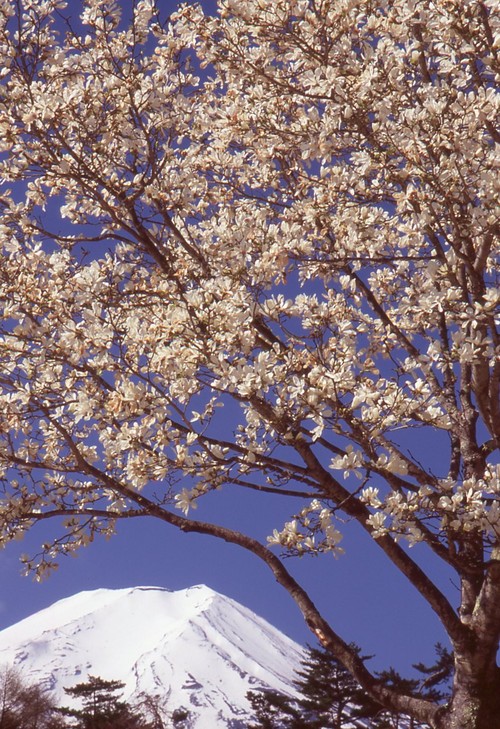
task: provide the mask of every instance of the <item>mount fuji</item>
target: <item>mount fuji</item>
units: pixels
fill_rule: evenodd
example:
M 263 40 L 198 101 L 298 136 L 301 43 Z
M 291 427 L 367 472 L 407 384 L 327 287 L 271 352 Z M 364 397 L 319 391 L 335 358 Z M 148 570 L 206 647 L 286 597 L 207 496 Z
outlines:
M 63 689 L 85 681 L 91 675 L 124 682 L 123 699 L 133 701 L 142 692 L 158 697 L 170 711 L 182 707 L 189 711 L 191 729 L 244 729 L 252 715 L 245 692 L 268 687 L 291 695 L 295 694 L 292 683 L 303 655 L 303 649 L 249 609 L 205 586 L 197 586 L 175 592 L 159 587 L 139 587 L 123 589 L 101 589 L 83 592 L 62 600 L 0 632 L 0 665 L 17 667 L 24 679 L 50 691 L 59 705 L 72 703 Z

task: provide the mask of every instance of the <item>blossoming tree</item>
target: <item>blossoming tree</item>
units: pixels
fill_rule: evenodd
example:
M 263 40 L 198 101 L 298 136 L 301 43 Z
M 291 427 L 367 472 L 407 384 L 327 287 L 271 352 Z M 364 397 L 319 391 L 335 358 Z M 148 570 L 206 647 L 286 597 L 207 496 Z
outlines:
M 113 1 L 87 0 L 80 19 L 65 18 L 65 3 L 58 0 L 1 0 L 0 11 L 1 340 L 0 393 L 1 539 L 5 544 L 42 520 L 54 522 L 54 536 L 26 566 L 42 575 L 59 555 L 74 551 L 99 534 L 111 535 L 117 520 L 149 515 L 187 532 L 206 533 L 243 547 L 265 562 L 298 605 L 312 631 L 378 702 L 438 729 L 492 729 L 499 721 L 500 672 L 496 662 L 500 625 L 499 481 L 500 383 L 498 188 L 500 14 L 497 0 L 221 0 L 216 17 L 207 17 L 197 5 L 183 6 L 162 24 L 149 0 L 135 1 L 130 23 Z M 455 657 L 453 695 L 445 707 L 383 687 L 283 565 L 283 555 L 340 553 L 341 525 L 346 518 L 358 525 L 431 606 L 449 636 Z M 262 543 L 253 534 L 193 518 L 192 509 L 216 490 L 253 489 L 264 506 L 271 494 L 289 502 L 290 518 Z M 449 567 L 461 588 L 458 611 L 425 569 L 426 549 Z M 434 460 L 411 446 L 422 438 L 442 452 L 437 472 Z

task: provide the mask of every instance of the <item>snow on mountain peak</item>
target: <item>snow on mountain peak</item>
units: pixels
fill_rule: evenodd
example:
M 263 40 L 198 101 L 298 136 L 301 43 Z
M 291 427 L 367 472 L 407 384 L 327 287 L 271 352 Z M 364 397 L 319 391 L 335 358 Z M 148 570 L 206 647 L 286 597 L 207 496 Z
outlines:
M 166 700 L 170 711 L 183 706 L 191 712 L 193 729 L 246 726 L 249 706 L 245 696 L 247 691 L 267 686 L 291 694 L 294 671 L 303 656 L 302 648 L 247 608 L 203 585 L 176 591 L 158 587 L 139 587 L 86 591 L 64 599 L 0 632 L 0 663 L 19 668 L 25 678 L 53 691 L 59 703 L 71 704 L 63 689 L 86 680 L 89 674 L 125 682 L 124 699 L 130 699 L 145 691 Z

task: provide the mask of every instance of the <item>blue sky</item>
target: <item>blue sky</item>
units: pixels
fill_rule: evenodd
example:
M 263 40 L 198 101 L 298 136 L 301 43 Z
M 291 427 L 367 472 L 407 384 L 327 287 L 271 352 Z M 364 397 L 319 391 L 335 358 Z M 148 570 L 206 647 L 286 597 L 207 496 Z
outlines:
M 51 530 L 50 524 L 36 530 L 21 542 L 12 544 L 0 554 L 0 579 L 3 587 L 0 599 L 0 628 L 6 627 L 57 600 L 80 591 L 102 587 L 114 588 L 141 585 L 155 585 L 172 589 L 178 589 L 202 583 L 243 603 L 300 643 L 314 642 L 297 608 L 286 592 L 275 581 L 269 569 L 243 550 L 208 537 L 180 533 L 167 525 L 152 519 L 119 524 L 117 534 L 108 541 L 101 539 L 79 552 L 77 557 L 62 558 L 59 570 L 42 583 L 36 583 L 29 577 L 21 577 L 18 556 L 23 551 L 35 551 L 43 538 L 43 529 Z M 434 642 L 444 639 L 437 620 L 415 590 L 389 565 L 379 551 L 357 527 L 347 527 L 343 544 L 347 553 L 337 561 L 331 555 L 287 561 L 286 565 L 310 591 L 312 598 L 335 629 L 348 640 L 358 643 L 366 654 L 375 654 L 371 665 L 379 670 L 391 664 L 403 673 L 411 672 L 411 663 L 432 660 Z M 219 521 L 231 517 L 237 510 L 251 520 L 258 520 L 276 525 L 272 511 L 262 515 L 255 496 L 239 493 L 225 495 L 217 508 Z M 444 576 L 430 559 L 426 562 L 436 575 Z M 205 511 L 201 503 L 197 515 L 202 519 Z M 449 593 L 452 597 L 456 589 L 449 580 Z
M 43 538 L 43 529 L 52 533 L 51 524 L 39 527 L 22 542 L 12 544 L 0 554 L 0 628 L 6 627 L 59 599 L 83 590 L 141 585 L 156 585 L 172 589 L 178 589 L 202 583 L 245 604 L 291 637 L 302 643 L 313 640 L 292 600 L 276 582 L 270 571 L 253 556 L 234 546 L 220 543 L 208 537 L 181 534 L 165 524 L 150 519 L 119 524 L 117 535 L 109 541 L 99 540 L 79 553 L 77 557 L 62 559 L 59 570 L 41 585 L 20 575 L 21 567 L 18 559 L 21 552 L 34 553 Z M 347 526 L 343 545 L 347 553 L 337 561 L 331 555 L 287 562 L 287 566 L 310 591 L 312 598 L 336 631 L 347 640 L 358 643 L 364 654 L 375 654 L 372 665 L 380 669 L 393 665 L 405 674 L 414 662 L 432 660 L 434 642 L 445 639 L 432 613 L 412 587 L 392 568 L 359 528 Z M 262 538 L 276 527 L 282 527 L 284 513 L 281 504 L 268 500 L 269 507 L 262 513 L 258 495 L 235 491 L 224 494 L 224 499 L 206 504 L 207 515 L 221 522 L 235 515 L 253 525 L 258 522 Z M 436 571 L 444 581 L 453 604 L 459 600 L 456 588 L 448 577 Z M 423 439 L 415 448 L 430 449 L 433 443 Z M 159 1 L 162 9 L 167 11 L 176 4 Z M 425 559 L 431 571 L 438 569 L 430 557 Z M 204 518 L 204 508 L 201 504 L 197 516 Z M 211 11 L 214 3 L 203 3 Z

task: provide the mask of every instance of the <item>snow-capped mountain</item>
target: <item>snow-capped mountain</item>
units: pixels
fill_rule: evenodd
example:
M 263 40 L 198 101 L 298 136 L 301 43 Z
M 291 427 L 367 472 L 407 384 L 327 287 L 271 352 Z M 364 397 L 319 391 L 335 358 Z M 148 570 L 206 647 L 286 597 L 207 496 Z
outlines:
M 245 697 L 247 691 L 267 686 L 293 695 L 292 680 L 303 654 L 301 647 L 250 610 L 203 585 L 174 592 L 158 587 L 138 587 L 126 589 L 101 589 L 83 592 L 62 600 L 0 632 L 0 665 L 16 666 L 24 678 L 52 691 L 58 703 L 71 704 L 63 689 L 84 681 L 91 675 L 125 682 L 124 699 L 134 699 L 141 691 L 161 697 L 171 710 L 183 707 L 189 710 L 192 729 L 238 729 L 246 726 L 249 716 L 249 705 Z

